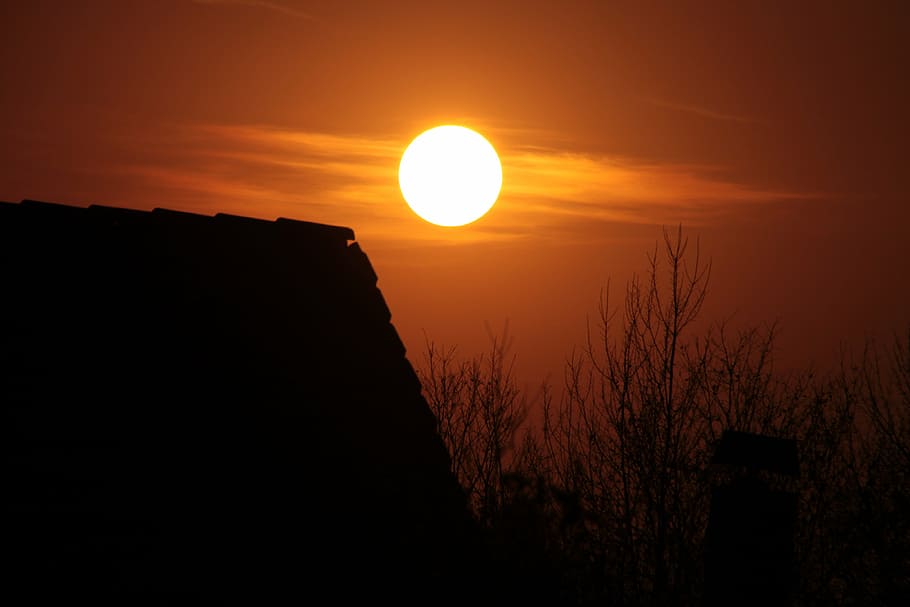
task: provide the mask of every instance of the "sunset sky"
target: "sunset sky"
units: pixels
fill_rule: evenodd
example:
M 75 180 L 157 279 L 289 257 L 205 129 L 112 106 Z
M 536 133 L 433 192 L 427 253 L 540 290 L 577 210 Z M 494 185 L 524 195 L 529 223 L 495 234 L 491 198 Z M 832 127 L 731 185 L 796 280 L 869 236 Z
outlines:
M 910 327 L 910 153 L 910 10 L 901 2 L 545 2 L 521 1 L 307 2 L 288 0 L 37 1 L 4 3 L 0 9 L 0 200 L 36 199 L 79 205 L 98 204 L 145 209 L 160 207 L 210 214 L 225 212 L 268 219 L 285 217 L 351 227 L 371 260 L 412 362 L 419 363 L 425 336 L 473 355 L 508 323 L 521 382 L 561 381 L 563 360 L 584 338 L 586 324 L 608 279 L 616 302 L 633 272 L 641 273 L 663 226 L 681 226 L 714 264 L 704 318 L 746 324 L 780 322 L 780 365 L 829 365 L 841 343 L 852 345 Z M 498 149 L 503 167 L 502 195 L 488 215 L 463 228 L 440 228 L 421 220 L 406 206 L 397 185 L 397 164 L 410 139 L 438 124 L 459 124 L 478 130 Z

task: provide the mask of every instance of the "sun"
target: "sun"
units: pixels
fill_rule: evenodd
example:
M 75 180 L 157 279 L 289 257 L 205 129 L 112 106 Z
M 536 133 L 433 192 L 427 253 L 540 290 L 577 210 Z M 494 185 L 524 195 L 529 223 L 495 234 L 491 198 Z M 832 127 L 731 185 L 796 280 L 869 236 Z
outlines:
M 476 221 L 490 210 L 498 198 L 502 185 L 502 166 L 496 151 L 490 142 L 476 131 L 458 125 L 441 125 L 423 132 L 409 144 L 402 156 L 399 168 L 399 184 L 403 197 L 412 210 L 421 218 L 436 225 L 449 227 L 462 226 Z

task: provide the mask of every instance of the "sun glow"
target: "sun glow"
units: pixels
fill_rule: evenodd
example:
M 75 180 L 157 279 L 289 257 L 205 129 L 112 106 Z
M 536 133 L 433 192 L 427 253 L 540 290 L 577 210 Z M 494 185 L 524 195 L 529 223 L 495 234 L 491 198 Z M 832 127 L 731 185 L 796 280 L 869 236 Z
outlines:
M 418 216 L 433 224 L 450 227 L 466 225 L 477 220 L 490 210 L 498 198 L 502 185 L 502 165 L 494 148 L 481 134 L 465 127 L 453 125 L 443 125 L 424 131 L 412 141 L 402 156 L 399 168 L 399 185 L 405 201 Z

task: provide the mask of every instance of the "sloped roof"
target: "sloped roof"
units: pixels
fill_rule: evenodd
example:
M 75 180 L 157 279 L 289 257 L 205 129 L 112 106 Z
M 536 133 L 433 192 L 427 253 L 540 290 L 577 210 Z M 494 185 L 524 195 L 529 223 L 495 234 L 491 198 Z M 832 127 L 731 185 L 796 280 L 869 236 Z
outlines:
M 84 207 L 27 201 L 0 204 L 0 315 L 4 328 L 0 343 L 0 391 L 10 435 L 9 502 L 15 527 L 10 544 L 19 565 L 13 575 L 34 589 L 48 583 L 93 595 L 108 590 L 165 597 L 176 595 L 246 603 L 268 591 L 300 598 L 342 588 L 349 598 L 398 597 L 443 589 L 451 597 L 472 592 L 464 579 L 475 579 L 474 530 L 445 450 L 370 263 L 350 228 L 280 218 L 272 221 L 222 214 L 208 216 L 163 209 L 144 211 L 95 205 Z

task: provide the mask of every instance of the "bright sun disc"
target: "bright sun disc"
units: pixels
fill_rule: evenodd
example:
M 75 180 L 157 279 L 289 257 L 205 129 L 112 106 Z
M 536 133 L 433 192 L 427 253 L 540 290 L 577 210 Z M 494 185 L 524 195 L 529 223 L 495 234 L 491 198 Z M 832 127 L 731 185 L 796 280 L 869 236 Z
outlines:
M 465 225 L 478 219 L 488 212 L 498 198 L 502 184 L 502 167 L 495 149 L 481 134 L 462 126 L 444 125 L 427 130 L 413 140 L 402 155 L 399 168 L 399 185 L 405 201 L 418 216 L 436 225 L 452 227 Z

